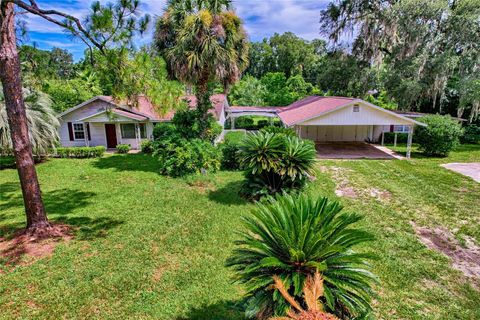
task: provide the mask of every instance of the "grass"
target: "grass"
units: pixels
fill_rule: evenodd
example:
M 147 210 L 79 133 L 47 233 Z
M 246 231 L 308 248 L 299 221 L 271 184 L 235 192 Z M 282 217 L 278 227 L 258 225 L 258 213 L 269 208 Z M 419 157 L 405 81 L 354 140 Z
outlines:
M 245 137 L 246 133 L 245 131 L 230 131 L 225 134 L 225 136 L 224 141 L 227 143 L 239 144 L 241 140 Z
M 76 239 L 57 247 L 53 256 L 39 260 L 29 266 L 17 266 L 15 270 L 0 272 L 0 319 L 90 318 L 107 319 L 244 319 L 237 303 L 242 298 L 242 288 L 231 283 L 231 271 L 223 266 L 232 249 L 241 215 L 248 213 L 253 206 L 237 196 L 243 173 L 222 171 L 208 178 L 196 177 L 173 179 L 157 175 L 157 165 L 151 157 L 140 154 L 106 156 L 99 159 L 53 159 L 37 166 L 49 219 L 76 226 Z M 445 226 L 459 238 L 470 236 L 480 243 L 479 217 L 480 185 L 468 178 L 439 167 L 440 163 L 480 161 L 480 146 L 463 146 L 447 158 L 416 158 L 411 161 L 385 160 L 321 161 L 317 180 L 308 187 L 306 192 L 336 198 L 335 193 L 338 172 L 342 172 L 348 184 L 360 191 L 375 188 L 390 192 L 391 197 L 381 201 L 361 193 L 357 199 L 340 198 L 346 209 L 362 212 L 366 216 L 362 224 L 376 235 L 377 241 L 364 248 L 376 253 L 379 258 L 372 264 L 381 281 L 374 306 L 377 319 L 480 319 L 480 293 L 473 283 L 451 267 L 449 260 L 439 253 L 429 250 L 418 241 L 410 222 L 427 227 Z M 7 237 L 24 224 L 22 201 L 15 169 L 0 170 L 0 237 Z

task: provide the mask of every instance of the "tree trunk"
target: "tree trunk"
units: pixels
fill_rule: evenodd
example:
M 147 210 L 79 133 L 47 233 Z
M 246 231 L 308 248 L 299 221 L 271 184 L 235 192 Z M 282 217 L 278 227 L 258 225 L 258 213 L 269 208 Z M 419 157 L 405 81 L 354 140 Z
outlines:
M 197 86 L 196 91 L 197 105 L 197 111 L 199 115 L 199 123 L 201 130 L 201 137 L 204 138 L 206 132 L 209 128 L 209 111 L 212 107 L 211 103 L 210 98 L 211 93 L 209 89 L 209 84 L 207 80 L 202 80 Z
M 36 171 L 30 142 L 24 101 L 23 97 L 19 59 L 16 44 L 14 17 L 14 4 L 11 2 L 0 2 L 0 78 L 3 88 L 8 121 L 15 159 L 23 195 L 27 222 L 27 231 L 31 231 L 35 232 L 39 229 L 44 229 L 50 226 L 46 215 Z

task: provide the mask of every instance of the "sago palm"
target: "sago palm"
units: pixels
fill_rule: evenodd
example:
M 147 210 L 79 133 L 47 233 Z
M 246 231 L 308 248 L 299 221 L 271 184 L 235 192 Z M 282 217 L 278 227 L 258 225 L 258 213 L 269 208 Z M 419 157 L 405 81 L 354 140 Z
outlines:
M 300 188 L 304 186 L 309 176 L 313 174 L 316 156 L 316 152 L 313 145 L 295 136 L 288 136 L 282 133 L 259 132 L 259 133 L 247 135 L 240 145 L 238 153 L 240 164 L 246 171 L 246 180 L 242 188 L 242 194 L 250 198 L 258 198 L 264 195 Z
M 24 89 L 24 95 L 30 140 L 34 154 L 39 155 L 43 155 L 47 154 L 51 148 L 54 148 L 59 139 L 58 133 L 59 123 L 56 114 L 52 108 L 52 102 L 48 95 L 41 92 L 37 92 L 31 89 Z M 4 153 L 10 153 L 13 147 L 12 144 L 4 98 L 2 89 L 0 86 L 0 151 Z
M 367 259 L 371 258 L 370 254 L 356 252 L 352 250 L 354 246 L 373 240 L 372 234 L 351 225 L 361 220 L 361 215 L 343 212 L 339 203 L 330 201 L 326 198 L 315 198 L 307 196 L 280 195 L 258 203 L 251 215 L 243 218 L 245 230 L 240 232 L 241 239 L 236 242 L 237 246 L 227 264 L 233 267 L 237 275 L 236 281 L 244 284 L 248 294 L 246 307 L 248 316 L 266 319 L 273 315 L 284 316 L 290 307 L 278 290 L 272 290 L 274 274 L 279 277 L 291 296 L 301 298 L 304 283 L 308 276 L 320 271 L 324 280 L 324 292 L 322 298 L 326 311 L 346 320 L 368 313 L 371 309 L 370 300 L 373 293 L 371 286 L 377 279 L 368 269 Z
M 307 307 L 302 307 L 302 303 L 297 302 L 294 297 L 291 296 L 281 279 L 277 275 L 273 276 L 274 284 L 274 289 L 278 291 L 287 302 L 291 305 L 291 309 L 287 311 L 287 317 L 273 317 L 269 320 L 338 320 L 337 317 L 324 311 L 324 306 L 321 300 L 324 294 L 324 281 L 320 274 L 321 273 L 317 270 L 314 275 L 308 275 L 306 278 L 303 289 L 303 304 Z
M 207 112 L 211 105 L 209 98 L 209 84 L 216 81 L 222 83 L 225 88 L 237 81 L 247 65 L 248 59 L 248 41 L 240 19 L 233 11 L 229 11 L 231 0 L 169 0 L 165 13 L 158 19 L 155 34 L 155 45 L 160 54 L 164 56 L 171 74 L 181 81 L 195 86 L 200 115 L 205 121 L 208 116 Z

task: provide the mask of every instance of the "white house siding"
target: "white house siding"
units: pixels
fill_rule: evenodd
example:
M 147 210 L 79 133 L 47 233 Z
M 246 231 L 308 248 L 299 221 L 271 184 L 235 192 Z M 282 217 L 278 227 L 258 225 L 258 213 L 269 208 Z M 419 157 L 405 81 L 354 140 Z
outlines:
M 133 149 L 139 149 L 141 141 L 146 139 L 141 139 L 140 142 L 135 139 L 121 139 L 121 133 L 120 122 L 113 121 L 104 114 L 101 114 L 88 119 L 83 123 L 89 123 L 91 141 L 79 140 L 70 141 L 68 126 L 68 122 L 77 123 L 75 122 L 81 123 L 78 120 L 101 112 L 112 105 L 100 100 L 96 100 L 85 106 L 71 112 L 65 115 L 60 118 L 61 125 L 59 129 L 60 141 L 61 145 L 67 147 L 73 146 L 78 147 L 89 145 L 90 146 L 107 146 L 105 127 L 105 123 L 114 123 L 116 127 L 117 144 L 130 144 Z M 150 122 L 146 122 L 146 134 L 147 138 L 151 138 L 153 134 L 153 130 L 154 124 Z M 120 116 L 115 119 L 124 123 L 137 123 L 131 119 Z
M 412 125 L 409 121 L 375 108 L 361 103 L 354 103 L 359 107 L 358 112 L 354 112 L 354 105 L 348 106 L 303 122 L 295 126 L 301 137 L 320 142 L 333 141 L 356 141 L 361 142 L 366 140 L 376 142 L 380 140 L 383 131 L 389 131 L 390 125 Z
M 85 146 L 85 140 L 80 140 L 70 141 L 68 127 L 68 122 L 74 123 L 78 120 L 86 117 L 100 112 L 112 105 L 100 100 L 96 100 L 87 105 L 83 107 L 73 111 L 63 116 L 59 119 L 61 124 L 59 131 L 60 143 L 64 146 Z M 97 126 L 96 125 L 94 129 L 91 123 L 90 126 L 90 131 L 92 140 L 90 141 L 90 145 L 106 145 L 106 141 L 104 127 L 102 128 Z M 103 132 L 103 139 L 102 137 Z
M 303 122 L 301 125 L 389 125 L 394 124 L 399 125 L 404 124 L 410 126 L 411 122 L 377 109 L 364 104 L 359 104 L 359 112 L 353 112 L 354 105 L 351 105 L 337 110 Z

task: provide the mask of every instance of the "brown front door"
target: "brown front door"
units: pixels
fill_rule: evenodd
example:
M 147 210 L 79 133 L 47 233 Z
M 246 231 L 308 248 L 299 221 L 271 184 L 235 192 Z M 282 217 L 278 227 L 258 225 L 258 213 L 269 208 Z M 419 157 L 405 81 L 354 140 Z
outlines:
M 115 124 L 105 124 L 105 128 L 107 144 L 107 148 L 116 148 L 117 144 L 116 129 Z

